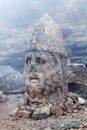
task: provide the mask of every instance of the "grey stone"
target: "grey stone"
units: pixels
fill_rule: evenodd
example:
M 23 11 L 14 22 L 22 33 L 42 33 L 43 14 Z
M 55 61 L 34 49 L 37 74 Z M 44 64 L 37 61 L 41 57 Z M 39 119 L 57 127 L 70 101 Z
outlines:
M 68 66 L 68 77 L 69 91 L 70 91 L 74 92 L 78 94 L 84 98 L 87 98 L 87 70 L 84 64 L 69 63 Z
M 62 119 L 52 122 L 51 121 L 49 125 L 42 126 L 38 129 L 41 130 L 43 130 L 49 127 L 52 129 L 57 130 L 65 130 L 73 128 L 77 129 L 81 127 L 80 126 L 84 127 L 83 121 L 82 123 L 80 120 L 76 119 Z
M 64 113 L 62 108 L 58 106 L 52 106 L 51 109 L 51 114 L 54 115 L 56 116 L 54 117 L 59 117 L 63 115 Z
M 32 118 L 36 120 L 43 119 L 44 119 L 50 116 L 50 107 L 48 106 L 43 106 L 45 107 L 40 107 L 36 108 L 32 116 Z
M 46 102 L 53 104 L 58 104 L 58 101 L 63 102 L 65 101 L 68 93 L 67 80 L 67 54 L 64 46 L 64 42 L 62 36 L 58 27 L 57 23 L 53 21 L 53 20 L 50 16 L 46 14 L 47 15 L 42 16 L 35 26 L 32 33 L 29 44 L 26 50 L 25 59 L 26 63 L 25 61 L 24 77 L 26 89 L 29 96 L 32 100 L 36 98 L 38 98 L 38 101 L 35 102 L 39 102 L 39 99 L 42 100 L 41 102 L 43 103 L 43 98 L 45 98 Z
M 19 111 L 19 108 L 15 108 L 10 114 L 10 116 L 17 116 Z

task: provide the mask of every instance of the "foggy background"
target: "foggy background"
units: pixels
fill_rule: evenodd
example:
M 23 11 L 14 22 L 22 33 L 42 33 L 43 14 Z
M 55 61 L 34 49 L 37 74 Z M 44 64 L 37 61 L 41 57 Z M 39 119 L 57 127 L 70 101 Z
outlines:
M 87 0 L 0 0 L 0 86 L 4 87 L 2 86 L 7 85 L 8 89 L 10 84 L 12 87 L 13 85 L 16 81 L 17 86 L 17 87 L 21 85 L 17 83 L 18 80 L 18 83 L 22 81 L 23 78 L 22 75 L 24 67 L 24 57 L 26 45 L 27 44 L 29 43 L 29 39 L 31 32 L 32 29 L 37 21 L 43 14 L 47 13 L 58 23 L 62 33 L 65 43 L 69 58 L 71 62 L 79 63 L 83 63 L 87 68 Z M 15 79 L 15 82 L 13 82 L 13 79 Z
M 67 23 L 71 25 L 84 24 L 86 24 L 87 16 L 87 4 L 86 0 L 53 0 L 20 0 L 0 0 L 0 26 L 8 28 L 26 28 L 32 26 L 36 22 L 39 17 L 45 13 L 49 13 L 57 22 L 62 24 Z

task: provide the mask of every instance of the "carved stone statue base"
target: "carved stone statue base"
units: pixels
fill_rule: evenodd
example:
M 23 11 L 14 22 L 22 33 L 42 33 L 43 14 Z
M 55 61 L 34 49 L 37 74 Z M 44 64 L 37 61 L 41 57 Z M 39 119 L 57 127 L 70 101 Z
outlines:
M 23 100 L 18 103 L 18 106 L 13 112 L 12 111 L 10 115 L 18 118 L 31 118 L 35 120 L 45 119 L 46 118 L 52 116 L 59 117 L 68 113 L 70 113 L 81 110 L 81 106 L 79 100 L 78 101 L 78 96 L 72 93 L 69 93 L 68 96 L 67 101 L 63 103 L 62 102 L 58 104 L 60 105 L 53 105 L 45 102 L 44 104 L 43 104 L 39 102 L 33 101 L 34 102 L 29 101 L 29 99 L 27 97 L 23 99 Z

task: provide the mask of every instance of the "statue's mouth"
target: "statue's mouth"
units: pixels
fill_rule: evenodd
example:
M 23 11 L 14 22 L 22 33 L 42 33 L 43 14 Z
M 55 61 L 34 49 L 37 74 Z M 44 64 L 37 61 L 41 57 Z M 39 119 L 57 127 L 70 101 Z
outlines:
M 30 79 L 29 79 L 32 83 L 36 83 L 39 82 L 39 78 L 34 77 L 30 77 Z

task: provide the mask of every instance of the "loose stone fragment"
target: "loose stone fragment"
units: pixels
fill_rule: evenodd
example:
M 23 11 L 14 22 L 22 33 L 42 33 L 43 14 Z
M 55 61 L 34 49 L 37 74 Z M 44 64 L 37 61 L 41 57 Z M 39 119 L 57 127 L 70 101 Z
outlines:
M 57 116 L 55 117 L 59 117 L 63 115 L 63 113 L 64 113 L 62 108 L 57 106 L 52 106 L 51 109 L 51 114 Z
M 28 118 L 31 117 L 32 113 L 30 111 L 24 110 L 20 110 L 18 113 L 18 117 Z
M 10 114 L 10 116 L 17 116 L 19 112 L 19 108 L 15 108 Z
M 36 108 L 32 116 L 32 118 L 36 120 L 43 119 L 44 119 L 50 116 L 50 107 L 49 106 L 46 106 L 42 107 Z

